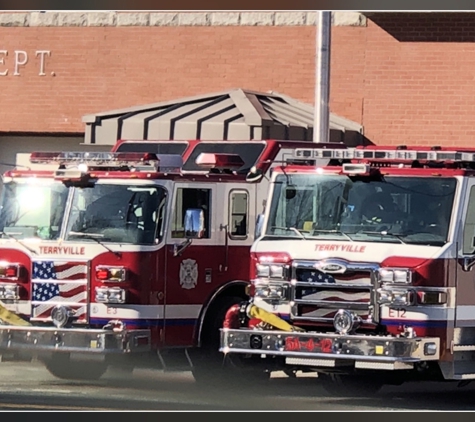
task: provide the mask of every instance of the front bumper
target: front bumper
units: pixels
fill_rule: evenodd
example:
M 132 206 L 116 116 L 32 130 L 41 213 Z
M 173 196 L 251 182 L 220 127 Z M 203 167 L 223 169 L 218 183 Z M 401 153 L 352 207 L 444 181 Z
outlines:
M 25 326 L 0 326 L 0 352 L 27 352 L 33 354 L 39 354 L 43 352 L 61 352 L 95 354 L 118 354 L 147 352 L 151 350 L 151 336 L 149 330 L 121 330 L 65 328 Z
M 341 335 L 332 333 L 272 331 L 222 328 L 221 335 L 220 351 L 226 354 L 234 353 L 239 354 L 252 354 L 285 357 L 286 364 L 293 365 L 332 367 L 341 364 L 354 364 L 355 368 L 382 369 L 410 369 L 414 363 L 432 360 L 438 360 L 440 356 L 440 343 L 439 338 L 415 338 L 387 336 L 363 335 Z

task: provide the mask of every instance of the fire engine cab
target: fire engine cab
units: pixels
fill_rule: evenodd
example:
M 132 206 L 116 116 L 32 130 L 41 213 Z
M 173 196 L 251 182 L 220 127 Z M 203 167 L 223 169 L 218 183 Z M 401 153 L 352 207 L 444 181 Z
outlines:
M 223 360 L 219 350 L 219 332 L 226 310 L 234 304 L 245 300 L 249 276 L 250 247 L 253 241 L 256 215 L 262 212 L 272 168 L 298 147 L 308 146 L 309 142 L 268 141 L 119 141 L 110 152 L 37 152 L 30 155 L 31 168 L 16 167 L 4 174 L 0 216 L 0 352 L 4 359 L 40 359 L 54 376 L 73 379 L 96 379 L 102 376 L 110 365 L 148 366 L 153 365 L 166 369 L 185 362 L 198 380 L 207 378 L 208 363 Z M 250 183 L 245 179 L 252 168 L 261 178 L 259 182 Z
M 284 369 L 289 373 L 297 371 L 317 371 L 319 380 L 332 393 L 370 394 L 384 385 L 416 380 L 453 380 L 464 384 L 475 377 L 475 149 L 435 147 L 425 148 L 372 146 L 330 150 L 295 149 L 294 157 L 305 157 L 310 165 L 283 165 L 274 170 L 262 227 L 251 249 L 251 277 L 250 300 L 229 309 L 221 333 L 221 350 L 229 359 L 259 356 L 267 370 Z M 310 161 L 325 157 L 331 161 L 328 166 L 320 166 Z

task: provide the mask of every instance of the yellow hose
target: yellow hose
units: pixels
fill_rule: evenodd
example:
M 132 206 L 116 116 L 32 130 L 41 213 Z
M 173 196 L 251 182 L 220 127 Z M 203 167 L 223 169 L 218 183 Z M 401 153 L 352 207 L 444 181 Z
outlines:
M 14 313 L 6 309 L 4 306 L 0 305 L 0 320 L 9 325 L 20 326 L 31 326 L 31 324 L 18 316 Z
M 303 329 L 294 326 L 288 323 L 281 318 L 265 310 L 254 305 L 251 305 L 248 311 L 249 317 L 260 319 L 262 321 L 269 324 L 278 329 L 289 332 L 294 331 L 304 331 Z

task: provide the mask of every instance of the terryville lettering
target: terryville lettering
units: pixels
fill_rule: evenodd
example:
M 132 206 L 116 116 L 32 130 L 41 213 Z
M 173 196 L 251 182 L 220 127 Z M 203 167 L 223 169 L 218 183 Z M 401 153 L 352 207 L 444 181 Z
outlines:
M 315 247 L 315 251 L 321 252 L 323 251 L 338 252 L 361 253 L 365 252 L 366 246 L 364 245 L 353 245 L 331 244 L 316 244 Z
M 85 247 L 73 246 L 39 246 L 40 254 L 48 254 L 69 255 L 84 255 L 85 253 Z

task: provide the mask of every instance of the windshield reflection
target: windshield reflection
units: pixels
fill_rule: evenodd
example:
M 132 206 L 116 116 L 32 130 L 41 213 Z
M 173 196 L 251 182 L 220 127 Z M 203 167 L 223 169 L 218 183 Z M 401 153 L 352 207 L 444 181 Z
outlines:
M 444 245 L 447 239 L 456 185 L 456 178 L 386 177 L 382 180 L 363 178 L 352 178 L 342 175 L 279 175 L 275 183 L 266 235 L 286 237 L 296 237 L 295 229 L 307 238 L 336 239 L 346 241 L 379 241 L 399 243 Z
M 152 186 L 140 186 L 101 184 L 96 184 L 93 188 L 75 189 L 67 229 L 66 240 L 90 240 L 94 238 L 103 242 L 113 242 L 139 244 L 154 244 L 157 237 L 161 237 L 161 228 L 164 215 L 166 194 L 162 187 Z
M 3 188 L 0 212 L 0 236 L 5 237 L 13 237 L 17 239 L 38 238 L 45 240 L 59 240 L 63 225 L 67 220 L 66 240 L 72 240 L 127 243 L 134 244 L 155 244 L 162 236 L 162 223 L 164 219 L 166 194 L 165 188 L 158 186 L 141 186 L 97 184 L 92 188 L 67 188 L 62 182 L 25 180 L 24 182 L 6 182 Z M 71 209 L 68 217 L 64 215 L 67 209 Z M 66 206 L 71 195 L 71 207 Z
M 6 236 L 13 236 L 16 238 L 26 238 L 37 237 L 46 240 L 54 240 L 59 238 L 68 194 L 68 190 L 62 183 L 56 182 L 45 183 L 31 182 L 25 183 L 9 182 L 4 185 L 2 195 L 2 200 L 0 212 L 0 232 L 4 232 Z

